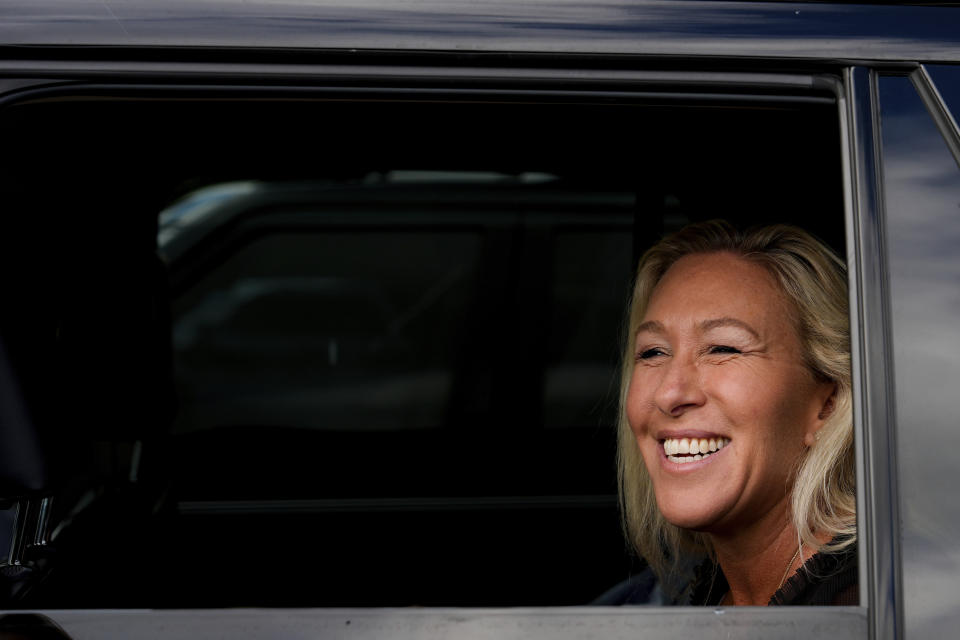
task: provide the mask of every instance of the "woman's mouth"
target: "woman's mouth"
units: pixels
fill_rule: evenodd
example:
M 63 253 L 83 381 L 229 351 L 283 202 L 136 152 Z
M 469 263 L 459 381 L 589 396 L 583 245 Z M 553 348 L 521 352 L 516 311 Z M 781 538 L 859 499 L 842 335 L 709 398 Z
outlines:
M 676 463 L 686 463 L 706 459 L 730 443 L 730 439 L 722 437 L 714 438 L 666 438 L 662 444 L 664 453 L 669 461 Z

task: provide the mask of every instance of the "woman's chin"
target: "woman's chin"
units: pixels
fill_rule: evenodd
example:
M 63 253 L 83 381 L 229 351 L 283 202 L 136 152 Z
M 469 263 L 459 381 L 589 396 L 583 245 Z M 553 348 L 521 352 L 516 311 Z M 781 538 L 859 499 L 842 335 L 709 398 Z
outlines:
M 708 496 L 707 499 L 673 498 L 666 500 L 658 500 L 658 505 L 663 516 L 671 524 L 683 529 L 700 532 L 708 532 L 723 521 L 726 510 L 722 504 L 714 500 L 714 496 Z
M 689 531 L 705 533 L 709 531 L 711 522 L 710 518 L 686 517 L 672 517 L 665 516 L 665 519 L 676 527 Z

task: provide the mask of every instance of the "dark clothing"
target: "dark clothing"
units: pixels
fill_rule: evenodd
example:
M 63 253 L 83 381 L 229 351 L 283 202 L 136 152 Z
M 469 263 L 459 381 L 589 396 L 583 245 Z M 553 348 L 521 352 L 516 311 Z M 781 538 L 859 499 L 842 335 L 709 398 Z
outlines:
M 806 561 L 801 569 L 788 579 L 769 601 L 768 605 L 857 605 L 859 600 L 858 579 L 857 548 L 856 544 L 836 553 L 817 553 Z M 677 582 L 688 585 L 678 597 L 668 596 L 671 589 L 665 589 L 658 583 L 650 568 L 609 590 L 592 603 L 598 605 L 692 605 L 717 606 L 729 589 L 727 581 L 718 565 L 706 558 L 689 573 L 682 571 L 677 573 L 690 576 Z
M 806 561 L 801 569 L 791 576 L 771 598 L 767 605 L 858 605 L 858 579 L 857 548 L 855 544 L 838 553 L 817 553 Z M 727 582 L 720 567 L 707 561 L 698 568 L 690 601 L 692 605 L 718 605 L 729 589 Z
M 786 582 L 771 599 L 769 605 L 846 605 L 857 606 L 859 602 L 857 545 L 854 544 L 840 552 L 828 554 L 816 554 L 805 563 L 803 568 L 790 578 Z
M 652 570 L 647 568 L 628 579 L 615 585 L 607 591 L 592 601 L 590 604 L 601 606 L 639 605 L 659 606 L 673 604 L 655 596 L 659 593 L 657 580 Z

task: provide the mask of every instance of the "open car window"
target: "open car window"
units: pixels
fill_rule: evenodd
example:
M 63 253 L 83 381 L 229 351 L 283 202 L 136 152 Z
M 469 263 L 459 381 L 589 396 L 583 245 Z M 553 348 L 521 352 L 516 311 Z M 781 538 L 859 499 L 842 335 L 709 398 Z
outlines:
M 214 96 L 202 89 L 76 89 L 5 106 L 0 125 L 17 155 L 3 165 L 7 197 L 34 214 L 14 220 L 18 243 L 8 241 L 6 259 L 33 270 L 31 285 L 12 288 L 19 303 L 11 321 L 39 327 L 12 348 L 39 426 L 56 442 L 57 496 L 52 528 L 58 571 L 30 593 L 32 607 L 168 607 L 509 606 L 584 605 L 643 566 L 625 551 L 617 515 L 614 434 L 623 317 L 636 260 L 660 235 L 694 221 L 724 216 L 738 224 L 797 223 L 847 254 L 841 126 L 836 95 L 812 81 L 803 89 L 743 89 L 561 94 L 533 99 L 524 94 L 414 96 L 385 92 L 374 99 L 345 91 L 334 99 L 273 89 L 269 100 L 249 87 Z M 83 569 L 89 556 L 115 559 L 94 576 Z

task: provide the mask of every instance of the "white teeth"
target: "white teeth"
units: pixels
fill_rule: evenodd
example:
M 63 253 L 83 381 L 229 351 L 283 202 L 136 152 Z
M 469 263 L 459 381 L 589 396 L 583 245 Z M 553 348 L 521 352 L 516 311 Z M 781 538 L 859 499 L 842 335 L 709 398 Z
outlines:
M 685 463 L 704 459 L 725 446 L 731 441 L 727 438 L 720 437 L 707 439 L 669 438 L 664 440 L 663 444 L 664 452 L 670 461 L 676 463 Z
M 669 461 L 680 464 L 683 464 L 704 459 L 713 454 L 697 454 L 692 456 L 688 455 L 681 455 L 677 456 L 669 455 L 667 457 Z

